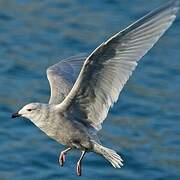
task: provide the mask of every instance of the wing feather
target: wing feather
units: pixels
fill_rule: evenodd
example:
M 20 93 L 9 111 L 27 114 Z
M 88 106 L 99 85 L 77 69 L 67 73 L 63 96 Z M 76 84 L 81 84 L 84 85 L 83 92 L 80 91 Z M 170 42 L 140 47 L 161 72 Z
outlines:
M 112 37 L 93 51 L 91 55 L 87 58 L 82 68 L 77 80 L 72 89 L 60 106 L 66 110 L 64 111 L 68 111 L 68 115 L 72 116 L 77 119 L 84 123 L 88 123 L 98 130 L 101 128 L 101 124 L 106 117 L 109 109 L 118 99 L 118 97 L 124 85 L 127 81 L 131 75 L 137 65 L 138 61 L 146 54 L 170 26 L 175 19 L 178 9 L 179 5 L 178 1 L 172 1 L 150 13 L 134 23 L 124 30 L 118 33 Z
M 60 61 L 60 62 L 51 66 L 47 69 L 47 78 L 48 78 L 51 90 L 51 95 L 49 100 L 49 104 L 57 104 L 61 103 L 68 94 L 73 86 L 76 80 L 84 62 L 87 57 L 87 55 L 83 53 L 84 54 L 79 54 Z

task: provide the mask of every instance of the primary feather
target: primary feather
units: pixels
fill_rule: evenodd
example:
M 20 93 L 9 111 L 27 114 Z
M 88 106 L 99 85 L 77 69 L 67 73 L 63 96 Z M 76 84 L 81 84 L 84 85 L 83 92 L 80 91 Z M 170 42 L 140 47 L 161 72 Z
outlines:
M 179 1 L 173 1 L 161 7 L 150 13 L 134 23 L 124 30 L 118 33 L 102 44 L 91 53 L 84 63 L 80 73 L 72 89 L 60 106 L 67 110 L 71 117 L 73 115 L 75 119 L 79 119 L 81 122 L 88 123 L 98 130 L 101 128 L 101 124 L 106 117 L 109 109 L 118 98 L 120 92 L 132 73 L 136 66 L 138 62 L 152 47 L 170 26 L 175 19 Z

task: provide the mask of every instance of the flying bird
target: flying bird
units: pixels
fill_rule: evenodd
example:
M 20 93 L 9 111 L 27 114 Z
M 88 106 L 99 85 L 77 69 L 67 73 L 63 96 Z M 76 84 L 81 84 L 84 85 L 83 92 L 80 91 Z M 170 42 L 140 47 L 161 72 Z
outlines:
M 77 163 L 77 175 L 81 176 L 81 166 L 82 160 L 86 152 L 94 152 L 102 156 L 116 168 L 123 166 L 123 160 L 115 151 L 102 145 L 98 137 L 97 133 L 101 128 L 103 123 L 107 116 L 109 110 L 118 99 L 118 97 L 123 87 L 136 67 L 139 61 L 153 46 L 171 25 L 175 19 L 179 6 L 179 0 L 173 0 L 149 13 L 125 29 L 119 32 L 103 43 L 99 46 L 89 55 L 84 54 L 73 56 L 47 68 L 47 77 L 49 81 L 51 90 L 51 95 L 48 104 L 38 103 L 31 103 L 26 105 L 16 113 L 12 114 L 12 118 L 19 117 L 21 116 L 29 119 L 46 134 L 58 142 L 66 146 L 66 149 L 60 153 L 59 160 L 60 165 L 63 166 L 65 161 L 65 156 L 67 152 L 73 149 L 77 149 L 81 151 L 81 156 Z

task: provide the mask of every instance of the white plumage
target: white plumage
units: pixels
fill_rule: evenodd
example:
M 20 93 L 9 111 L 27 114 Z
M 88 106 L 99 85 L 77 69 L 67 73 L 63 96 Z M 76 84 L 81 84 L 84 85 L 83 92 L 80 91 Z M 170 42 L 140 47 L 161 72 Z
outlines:
M 115 167 L 120 168 L 122 165 L 122 159 L 115 151 L 102 146 L 98 138 L 97 133 L 106 117 L 110 108 L 117 100 L 122 89 L 136 67 L 139 61 L 152 47 L 170 26 L 175 19 L 179 6 L 179 1 L 175 0 L 150 13 L 115 35 L 95 49 L 89 56 L 83 54 L 63 60 L 47 69 L 47 75 L 51 89 L 51 96 L 48 104 L 36 103 L 32 103 L 25 106 L 19 111 L 11 116 L 14 117 L 22 116 L 28 118 L 38 127 L 48 135 L 57 141 L 67 146 L 66 150 L 62 151 L 59 160 L 61 165 L 63 165 L 65 160 L 65 154 L 73 148 L 81 149 L 82 153 L 77 165 L 77 174 L 81 176 L 81 162 L 86 152 L 90 151 L 95 152 L 101 155 L 111 163 Z
M 107 116 L 109 108 L 118 100 L 118 97 L 122 89 L 134 70 L 138 62 L 152 47 L 170 26 L 175 19 L 176 15 L 175 15 L 178 9 L 177 5 L 178 1 L 173 1 L 158 9 L 150 13 L 134 23 L 128 27 L 124 30 L 118 33 L 94 50 L 86 60 L 76 81 L 76 82 L 71 91 L 61 105 L 62 106 L 67 109 L 71 109 L 69 113 L 73 112 L 73 114 L 78 112 L 78 119 L 80 114 L 82 115 L 82 121 L 88 121 L 92 126 L 98 130 L 101 128 L 101 124 Z

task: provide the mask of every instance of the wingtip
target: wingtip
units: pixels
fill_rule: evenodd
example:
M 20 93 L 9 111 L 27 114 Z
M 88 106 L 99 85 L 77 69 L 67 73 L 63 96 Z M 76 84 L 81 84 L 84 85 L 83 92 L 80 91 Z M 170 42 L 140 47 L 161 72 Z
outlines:
M 180 5 L 180 0 L 171 0 L 166 4 L 169 6 L 171 6 L 175 8 L 179 9 Z
M 159 10 L 157 9 L 161 10 L 170 9 L 175 9 L 177 12 L 180 6 L 180 0 L 169 0 L 168 2 L 156 9 Z
M 180 0 L 173 0 L 174 4 L 178 6 L 180 6 Z

